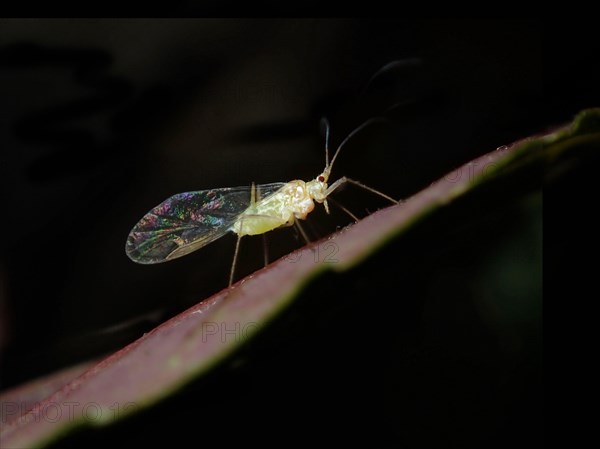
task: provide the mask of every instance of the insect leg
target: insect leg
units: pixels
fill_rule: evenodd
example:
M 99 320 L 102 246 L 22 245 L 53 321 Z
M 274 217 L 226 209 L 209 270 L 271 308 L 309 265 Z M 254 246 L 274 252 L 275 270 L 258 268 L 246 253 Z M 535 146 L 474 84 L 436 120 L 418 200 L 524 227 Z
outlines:
M 263 250 L 264 264 L 265 268 L 268 265 L 269 261 L 268 248 L 266 232 L 262 234 Z M 251 201 L 251 205 L 255 205 L 256 202 L 261 200 L 262 198 L 254 182 L 252 184 L 251 196 L 252 194 Z
M 268 251 L 267 238 L 266 233 L 263 233 L 262 236 L 263 246 L 264 264 L 265 268 L 267 266 L 269 262 Z
M 340 178 L 330 185 L 327 190 L 325 195 L 328 197 L 329 195 L 343 184 L 346 183 L 351 183 L 380 196 L 394 203 L 394 204 L 398 204 L 398 201 L 383 193 L 360 182 L 346 177 L 345 176 Z
M 257 198 L 257 191 L 256 186 L 254 182 L 252 182 L 251 187 L 251 198 L 250 203 L 253 207 L 260 198 Z
M 358 217 L 357 217 L 352 213 L 338 201 L 333 199 L 333 197 L 329 197 L 328 200 L 332 202 L 332 203 L 343 211 L 347 214 L 356 222 L 360 221 L 359 220 Z
M 229 283 L 229 287 L 231 287 L 232 286 L 235 272 L 235 267 L 236 267 L 239 250 L 240 247 L 241 235 L 238 234 L 235 248 L 234 255 L 230 272 Z
M 239 253 L 240 243 L 243 232 L 242 233 L 244 221 L 243 217 L 241 217 L 240 222 L 240 227 L 236 243 L 232 265 L 230 272 L 229 283 L 229 287 L 231 287 L 233 283 L 235 271 L 236 266 Z M 251 196 L 250 201 L 251 207 L 255 205 L 257 201 L 257 189 L 254 181 L 251 185 Z M 265 261 L 267 260 L 265 254 Z
M 295 220 L 294 223 L 299 232 L 302 236 L 306 243 L 307 244 L 311 243 L 311 242 L 306 233 L 301 225 L 300 226 L 299 220 Z

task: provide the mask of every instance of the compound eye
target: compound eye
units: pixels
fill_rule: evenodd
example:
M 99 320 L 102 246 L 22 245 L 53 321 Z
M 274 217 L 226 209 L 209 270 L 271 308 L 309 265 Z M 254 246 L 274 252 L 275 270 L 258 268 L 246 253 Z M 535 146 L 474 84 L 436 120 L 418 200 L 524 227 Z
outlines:
M 319 182 L 323 182 L 325 181 L 325 177 L 323 175 L 319 175 L 317 179 Z

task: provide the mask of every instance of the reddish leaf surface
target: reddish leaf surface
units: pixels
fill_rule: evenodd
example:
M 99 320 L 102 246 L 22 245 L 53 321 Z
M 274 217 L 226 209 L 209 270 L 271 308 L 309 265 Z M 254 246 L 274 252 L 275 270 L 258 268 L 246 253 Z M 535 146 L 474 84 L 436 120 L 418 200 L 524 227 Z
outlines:
M 136 341 L 87 370 L 26 412 L 3 416 L 1 448 L 27 447 L 45 444 L 78 425 L 104 425 L 151 404 L 170 394 L 229 355 L 290 303 L 306 283 L 327 269 L 345 270 L 357 264 L 388 240 L 414 224 L 436 208 L 443 207 L 479 184 L 532 164 L 543 164 L 558 157 L 567 150 L 587 139 L 597 145 L 600 140 L 600 110 L 584 112 L 571 126 L 540 137 L 524 140 L 489 153 L 464 165 L 422 191 L 398 205 L 381 210 L 353 225 L 345 228 L 327 238 L 300 249 L 262 269 L 164 323 Z M 327 258 L 315 260 L 314 251 L 327 249 L 327 245 L 336 245 L 335 263 L 328 263 Z M 27 396 L 27 390 L 20 389 L 20 397 L 9 391 L 0 397 L 4 411 L 17 398 Z M 39 385 L 30 387 L 39 391 Z

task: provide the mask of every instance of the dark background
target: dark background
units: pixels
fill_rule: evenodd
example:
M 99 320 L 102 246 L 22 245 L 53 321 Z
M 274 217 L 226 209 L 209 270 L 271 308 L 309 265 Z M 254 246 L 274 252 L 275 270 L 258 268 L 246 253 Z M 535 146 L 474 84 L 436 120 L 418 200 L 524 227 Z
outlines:
M 568 121 L 582 108 L 599 105 L 592 87 L 599 71 L 586 65 L 587 53 L 575 50 L 590 34 L 584 28 L 559 37 L 534 20 L 421 21 L 307 20 L 3 20 L 0 24 L 0 67 L 1 179 L 4 204 L 0 271 L 2 384 L 3 388 L 123 346 L 160 322 L 226 286 L 235 240 L 232 234 L 185 258 L 155 266 L 138 266 L 125 257 L 124 246 L 128 231 L 149 209 L 176 192 L 314 177 L 324 168 L 323 137 L 318 124 L 324 115 L 332 122 L 332 148 L 353 129 L 372 116 L 384 115 L 389 122 L 368 128 L 344 147 L 332 176 L 350 175 L 397 198 L 406 198 L 469 159 L 526 136 Z M 497 187 L 485 200 L 465 199 L 452 211 L 441 212 L 349 274 L 325 276 L 312 284 L 293 307 L 234 360 L 156 408 L 105 431 L 88 431 L 71 437 L 65 444 L 149 443 L 156 437 L 151 422 L 173 438 L 234 442 L 266 441 L 315 443 L 323 438 L 332 443 L 367 442 L 373 446 L 448 447 L 500 447 L 518 436 L 534 446 L 541 442 L 541 294 L 541 177 L 529 184 Z M 339 194 L 340 201 L 361 216 L 386 204 L 350 187 Z M 262 262 L 260 239 L 245 239 L 238 276 L 250 273 Z M 347 217 L 316 212 L 309 228 L 314 239 L 348 223 Z M 300 245 L 293 231 L 280 230 L 269 237 L 272 258 Z M 382 66 L 396 60 L 414 61 L 368 81 Z M 569 51 L 564 64 L 555 62 L 561 51 Z

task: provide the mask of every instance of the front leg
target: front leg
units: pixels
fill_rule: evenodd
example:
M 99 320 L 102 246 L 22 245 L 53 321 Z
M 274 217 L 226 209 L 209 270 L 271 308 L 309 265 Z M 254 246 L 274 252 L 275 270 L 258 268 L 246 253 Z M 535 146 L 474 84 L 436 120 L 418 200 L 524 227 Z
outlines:
M 337 180 L 331 185 L 328 188 L 325 195 L 327 197 L 334 191 L 338 188 L 345 183 L 350 183 L 358 186 L 382 197 L 390 201 L 395 204 L 399 203 L 398 201 L 383 193 L 360 182 L 343 176 Z

